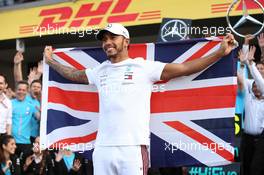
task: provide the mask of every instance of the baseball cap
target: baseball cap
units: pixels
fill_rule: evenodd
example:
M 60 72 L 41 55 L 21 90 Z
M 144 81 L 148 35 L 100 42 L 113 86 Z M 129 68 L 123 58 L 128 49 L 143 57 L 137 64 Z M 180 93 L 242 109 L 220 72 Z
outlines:
M 122 24 L 118 23 L 109 23 L 104 29 L 100 30 L 96 36 L 97 41 L 98 40 L 102 40 L 103 36 L 104 33 L 107 32 L 114 33 L 112 34 L 124 36 L 125 38 L 129 39 L 129 33 L 128 31 Z

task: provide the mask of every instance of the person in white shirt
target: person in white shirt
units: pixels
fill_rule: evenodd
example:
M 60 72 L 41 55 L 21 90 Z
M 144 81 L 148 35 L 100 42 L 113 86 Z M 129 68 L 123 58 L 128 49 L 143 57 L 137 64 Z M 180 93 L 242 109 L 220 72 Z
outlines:
M 264 81 L 254 62 L 254 55 L 256 48 L 252 46 L 249 50 L 248 54 L 241 51 L 239 53 L 239 57 L 241 62 L 241 66 L 239 71 L 238 78 L 239 81 L 242 86 L 240 86 L 245 93 L 245 109 L 244 130 L 242 135 L 241 146 L 241 164 L 242 174 L 247 175 L 264 175 L 264 166 L 263 168 L 264 160 L 264 129 L 263 131 L 264 125 L 264 98 L 262 94 L 264 94 Z M 243 70 L 246 63 L 252 76 L 253 80 L 246 79 Z
M 99 113 L 100 117 L 97 137 L 93 155 L 94 175 L 142 175 L 147 173 L 148 165 L 148 158 L 147 147 L 150 143 L 149 137 L 150 137 L 149 125 L 150 117 L 150 104 L 151 90 L 153 83 L 159 80 L 169 80 L 181 76 L 189 75 L 193 73 L 201 71 L 217 61 L 222 57 L 230 53 L 234 46 L 234 38 L 232 34 L 229 34 L 224 37 L 219 49 L 213 53 L 200 59 L 180 64 L 172 63 L 167 64 L 155 61 L 148 61 L 141 58 L 137 58 L 133 59 L 129 58 L 128 53 L 130 39 L 128 30 L 123 25 L 116 23 L 111 23 L 97 34 L 96 38 L 102 42 L 102 47 L 108 58 L 109 59 L 93 69 L 79 70 L 61 65 L 52 58 L 52 46 L 45 46 L 44 55 L 47 64 L 66 78 L 74 81 L 96 85 L 99 93 Z
M 10 100 L 8 99 L 4 93 L 4 91 L 7 87 L 7 85 L 6 81 L 5 76 L 0 74 L 0 136 L 5 134 L 9 135 L 11 134 L 12 116 L 12 104 Z
M 260 61 L 256 62 L 256 66 L 258 70 L 262 76 L 263 78 L 264 76 L 264 33 L 261 33 L 260 36 L 257 37 L 258 41 L 258 44 L 261 50 L 261 57 Z M 245 36 L 245 40 L 243 45 L 242 47 L 242 51 L 246 54 L 248 53 L 249 49 L 249 43 L 253 38 L 254 40 L 254 36 L 249 34 Z

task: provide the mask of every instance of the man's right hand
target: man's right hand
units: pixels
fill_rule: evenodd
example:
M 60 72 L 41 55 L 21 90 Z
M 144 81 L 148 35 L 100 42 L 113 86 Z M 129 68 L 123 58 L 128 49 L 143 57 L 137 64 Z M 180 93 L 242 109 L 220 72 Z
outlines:
M 58 62 L 54 59 L 52 57 L 53 51 L 51 46 L 46 46 L 44 50 L 44 55 L 45 61 L 49 66 L 55 70 L 61 75 L 65 78 L 70 80 L 73 81 L 83 83 L 88 83 L 88 79 L 86 75 L 85 70 L 79 70 L 75 68 L 68 66 L 66 66 Z
M 53 62 L 52 53 L 53 55 L 52 47 L 53 46 L 46 46 L 44 50 L 44 56 L 47 64 L 49 64 L 52 60 Z

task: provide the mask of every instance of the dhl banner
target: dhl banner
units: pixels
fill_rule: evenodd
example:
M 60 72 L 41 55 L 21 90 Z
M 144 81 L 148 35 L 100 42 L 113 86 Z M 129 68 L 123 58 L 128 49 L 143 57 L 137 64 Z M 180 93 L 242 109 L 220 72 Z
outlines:
M 95 30 L 104 26 L 110 22 L 117 22 L 122 23 L 126 26 L 141 25 L 147 24 L 160 23 L 163 17 L 170 18 L 203 19 L 207 18 L 224 17 L 226 16 L 228 8 L 233 1 L 231 0 L 201 0 L 197 1 L 193 0 L 156 0 L 152 1 L 148 0 L 77 0 L 79 1 L 68 2 L 30 8 L 0 11 L 0 19 L 1 25 L 0 36 L 0 40 L 38 36 L 72 32 L 72 30 Z M 246 2 L 248 11 L 252 14 L 262 13 L 262 11 L 256 3 L 252 0 L 245 0 Z M 236 4 L 231 14 L 233 16 L 242 14 L 242 0 Z M 264 5 L 264 0 L 259 0 L 260 3 Z

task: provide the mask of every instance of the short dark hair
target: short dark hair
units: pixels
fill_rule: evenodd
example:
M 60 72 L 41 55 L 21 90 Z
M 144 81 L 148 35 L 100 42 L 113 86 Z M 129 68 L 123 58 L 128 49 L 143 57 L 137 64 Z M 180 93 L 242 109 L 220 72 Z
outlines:
M 7 79 L 5 75 L 0 73 L 0 77 L 1 75 L 4 79 L 4 82 L 7 83 Z
M 35 80 L 33 80 L 30 85 L 30 87 L 35 83 L 37 83 L 42 84 L 41 80 L 37 79 Z
M 261 64 L 264 65 L 264 61 L 257 61 L 256 64 L 257 65 Z
M 27 85 L 27 88 L 29 86 L 28 82 L 24 80 L 20 80 L 22 81 L 18 81 L 16 85 L 16 88 L 21 84 Z

